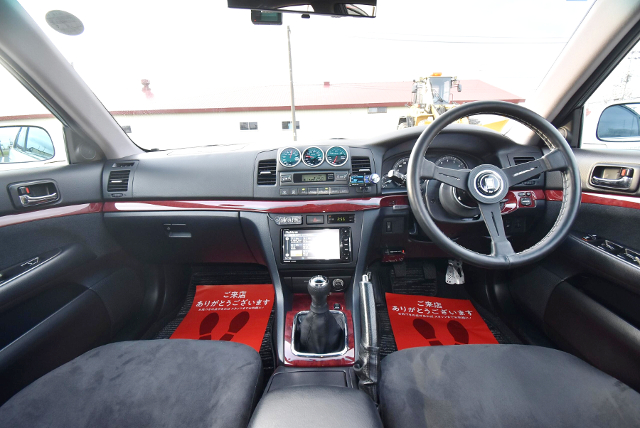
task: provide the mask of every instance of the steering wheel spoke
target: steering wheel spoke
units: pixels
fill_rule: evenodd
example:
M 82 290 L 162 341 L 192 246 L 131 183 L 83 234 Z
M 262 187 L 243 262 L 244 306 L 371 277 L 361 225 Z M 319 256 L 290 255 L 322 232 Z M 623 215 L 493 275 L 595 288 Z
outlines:
M 468 190 L 468 181 L 470 170 L 467 169 L 457 170 L 439 167 L 432 162 L 424 158 L 420 170 L 420 178 L 427 179 L 434 179 L 441 182 L 462 190 Z
M 483 219 L 491 237 L 492 243 L 492 250 L 491 255 L 496 256 L 508 256 L 515 253 L 510 243 L 507 238 L 501 213 L 500 203 L 486 204 L 478 202 L 478 205 L 480 209 Z
M 503 172 L 507 175 L 508 183 L 508 187 L 516 185 L 529 180 L 542 173 L 550 171 L 563 170 L 568 168 L 568 164 L 562 152 L 558 150 L 555 150 L 542 157 L 533 161 L 503 169 Z

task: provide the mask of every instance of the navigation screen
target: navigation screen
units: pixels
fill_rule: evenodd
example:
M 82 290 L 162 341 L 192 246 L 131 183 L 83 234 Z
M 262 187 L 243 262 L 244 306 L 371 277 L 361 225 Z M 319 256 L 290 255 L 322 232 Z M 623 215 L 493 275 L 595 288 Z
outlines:
M 340 260 L 340 240 L 339 229 L 319 229 L 297 230 L 285 230 L 283 232 L 283 261 L 316 260 Z

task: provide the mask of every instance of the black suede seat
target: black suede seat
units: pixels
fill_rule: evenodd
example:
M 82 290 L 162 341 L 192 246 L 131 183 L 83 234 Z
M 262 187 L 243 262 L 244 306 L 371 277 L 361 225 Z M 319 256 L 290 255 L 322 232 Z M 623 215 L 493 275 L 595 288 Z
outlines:
M 380 407 L 386 428 L 404 427 L 636 427 L 640 426 L 640 395 L 623 383 L 569 354 L 546 348 L 521 345 L 465 345 L 413 348 L 393 353 L 382 361 L 380 385 Z
M 228 342 L 185 340 L 154 340 L 115 343 L 96 348 L 45 375 L 18 393 L 0 408 L 0 427 L 187 427 L 246 427 L 260 392 L 261 361 L 257 352 L 246 345 Z

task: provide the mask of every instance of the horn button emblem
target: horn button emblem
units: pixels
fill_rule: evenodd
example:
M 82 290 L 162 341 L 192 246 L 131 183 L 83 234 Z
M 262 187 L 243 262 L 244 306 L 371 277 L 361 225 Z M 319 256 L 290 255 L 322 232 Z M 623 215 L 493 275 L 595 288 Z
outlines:
M 476 187 L 479 193 L 485 196 L 490 197 L 494 196 L 502 190 L 503 186 L 503 180 L 499 175 L 492 171 L 486 171 L 486 172 L 479 174 L 476 180 Z

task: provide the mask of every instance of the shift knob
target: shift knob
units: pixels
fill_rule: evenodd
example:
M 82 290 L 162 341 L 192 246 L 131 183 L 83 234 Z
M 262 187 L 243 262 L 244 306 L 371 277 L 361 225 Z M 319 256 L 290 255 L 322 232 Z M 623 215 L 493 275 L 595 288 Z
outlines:
M 331 290 L 331 287 L 327 278 L 321 275 L 317 275 L 310 279 L 307 288 L 312 300 L 312 302 L 310 310 L 315 313 L 325 313 L 328 309 L 327 298 Z

